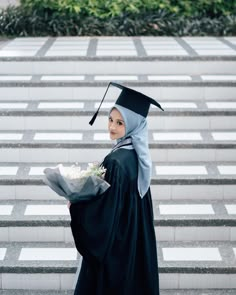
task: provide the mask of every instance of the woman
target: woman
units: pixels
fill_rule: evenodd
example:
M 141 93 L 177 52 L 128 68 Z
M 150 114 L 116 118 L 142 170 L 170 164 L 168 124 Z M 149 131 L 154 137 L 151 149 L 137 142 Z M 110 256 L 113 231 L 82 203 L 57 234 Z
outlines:
M 119 96 L 114 106 L 109 113 L 108 129 L 112 140 L 117 140 L 117 143 L 101 164 L 107 169 L 105 179 L 111 186 L 106 192 L 95 199 L 70 205 L 71 227 L 76 247 L 83 258 L 82 264 L 74 295 L 159 295 L 159 286 L 156 241 L 153 220 L 153 212 L 150 188 L 151 174 L 151 161 L 148 148 L 148 135 L 146 118 L 151 102 L 162 109 L 158 103 L 145 95 L 123 86 L 115 83 L 110 83 L 97 112 L 91 121 L 93 123 L 97 115 L 105 96 L 110 88 L 115 87 L 120 90 Z

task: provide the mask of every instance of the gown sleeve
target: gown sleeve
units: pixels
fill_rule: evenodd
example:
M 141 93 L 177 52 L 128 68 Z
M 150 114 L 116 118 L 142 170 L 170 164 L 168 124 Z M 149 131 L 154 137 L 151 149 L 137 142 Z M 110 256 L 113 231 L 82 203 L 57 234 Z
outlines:
M 114 240 L 117 227 L 118 227 L 122 205 L 127 185 L 127 178 L 120 164 L 116 159 L 103 162 L 104 167 L 107 169 L 105 177 L 105 180 L 111 185 L 106 192 L 96 198 L 89 200 L 75 203 L 70 206 L 71 223 L 70 224 L 76 248 L 81 255 L 88 260 L 101 262 L 105 260 L 107 254 L 108 254 Z

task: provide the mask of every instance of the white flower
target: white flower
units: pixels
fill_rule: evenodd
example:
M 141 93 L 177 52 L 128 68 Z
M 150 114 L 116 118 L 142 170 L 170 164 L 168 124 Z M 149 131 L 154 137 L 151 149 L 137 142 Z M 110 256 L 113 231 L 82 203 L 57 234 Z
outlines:
M 77 165 L 73 165 L 70 167 L 65 167 L 61 164 L 56 165 L 59 169 L 61 175 L 69 179 L 79 179 L 91 176 L 97 176 L 103 178 L 104 178 L 106 170 L 103 166 L 99 166 L 99 163 L 88 163 L 87 169 L 85 170 L 81 170 L 81 168 Z

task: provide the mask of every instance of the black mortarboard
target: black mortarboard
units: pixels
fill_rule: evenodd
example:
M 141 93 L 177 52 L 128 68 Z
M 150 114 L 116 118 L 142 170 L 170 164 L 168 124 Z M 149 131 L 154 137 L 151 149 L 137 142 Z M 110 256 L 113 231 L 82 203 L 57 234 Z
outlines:
M 122 106 L 128 109 L 133 111 L 138 114 L 142 115 L 143 117 L 147 117 L 150 105 L 151 104 L 155 105 L 163 111 L 165 111 L 164 110 L 158 102 L 151 98 L 139 92 L 119 84 L 118 83 L 110 82 L 107 88 L 96 113 L 93 116 L 89 123 L 91 125 L 93 125 L 94 121 L 95 121 L 101 106 L 103 102 L 105 97 L 108 95 L 109 91 L 112 93 L 112 98 L 116 100 L 115 104 L 121 105 Z M 115 93 L 114 91 L 110 91 L 112 87 L 110 86 L 115 86 Z M 118 94 L 117 92 L 118 89 Z

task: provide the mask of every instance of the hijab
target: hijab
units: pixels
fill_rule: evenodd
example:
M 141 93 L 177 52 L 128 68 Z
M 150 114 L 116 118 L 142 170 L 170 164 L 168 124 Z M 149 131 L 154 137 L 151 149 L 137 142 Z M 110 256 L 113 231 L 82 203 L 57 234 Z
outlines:
M 148 135 L 147 122 L 146 118 L 122 106 L 115 104 L 111 109 L 109 113 L 111 113 L 112 109 L 116 108 L 121 114 L 125 123 L 125 136 L 121 138 L 117 139 L 117 145 L 122 144 L 127 138 L 131 138 L 133 147 L 135 149 L 138 159 L 138 189 L 140 197 L 143 198 L 147 192 L 151 183 L 152 163 L 148 146 Z

